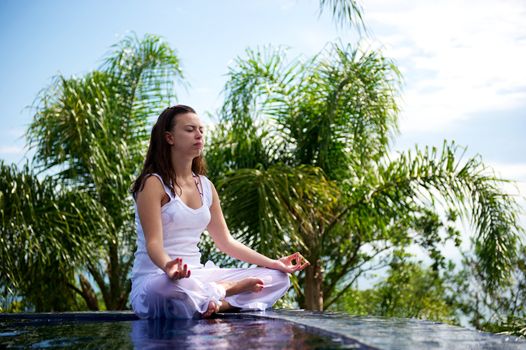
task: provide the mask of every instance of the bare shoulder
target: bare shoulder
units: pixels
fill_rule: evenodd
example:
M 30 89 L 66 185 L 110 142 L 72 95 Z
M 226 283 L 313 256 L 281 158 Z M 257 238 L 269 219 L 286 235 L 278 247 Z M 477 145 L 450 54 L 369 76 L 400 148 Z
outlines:
M 144 185 L 141 191 L 137 192 L 137 200 L 144 199 L 148 198 L 149 199 L 162 198 L 165 194 L 164 186 L 159 178 L 155 176 L 148 176 L 144 181 Z
M 212 207 L 219 205 L 220 201 L 219 195 L 213 182 L 207 178 L 208 183 L 209 181 L 211 191 L 212 199 Z
M 217 196 L 217 191 L 213 182 L 207 178 L 208 183 L 209 182 L 212 192 L 213 195 L 216 196 Z
M 209 183 L 212 189 L 215 190 L 215 186 L 213 182 L 212 182 L 207 176 L 206 179 Z

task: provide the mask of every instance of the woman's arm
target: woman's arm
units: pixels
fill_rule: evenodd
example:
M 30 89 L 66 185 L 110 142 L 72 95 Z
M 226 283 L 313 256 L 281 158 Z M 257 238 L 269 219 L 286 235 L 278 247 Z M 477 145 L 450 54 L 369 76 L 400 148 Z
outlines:
M 161 203 L 166 194 L 164 188 L 159 179 L 154 176 L 150 176 L 146 180 L 142 191 L 138 192 L 136 200 L 139 218 L 143 229 L 148 254 L 153 263 L 163 270 L 169 277 L 174 279 L 187 277 L 191 274 L 187 269 L 186 265 L 183 266 L 182 259 L 179 258 L 172 260 L 165 251 L 163 245 L 163 240 L 161 214 Z
M 277 260 L 271 259 L 257 252 L 234 239 L 231 235 L 226 224 L 221 208 L 218 194 L 212 183 L 213 201 L 211 208 L 211 220 L 207 228 L 210 235 L 214 241 L 218 249 L 232 257 L 256 265 L 280 270 L 286 272 L 290 272 L 299 271 L 308 266 L 308 262 L 301 263 L 303 259 L 299 253 L 294 254 Z

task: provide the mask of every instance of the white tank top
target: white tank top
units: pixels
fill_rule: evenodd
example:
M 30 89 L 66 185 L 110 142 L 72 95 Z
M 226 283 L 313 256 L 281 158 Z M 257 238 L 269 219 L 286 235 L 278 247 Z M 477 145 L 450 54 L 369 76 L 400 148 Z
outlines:
M 178 195 L 173 196 L 169 188 L 163 182 L 161 178 L 158 174 L 151 174 L 160 179 L 170 200 L 170 201 L 161 207 L 161 214 L 163 237 L 163 246 L 167 254 L 173 259 L 178 258 L 182 258 L 184 263 L 188 264 L 189 268 L 202 268 L 203 266 L 200 262 L 201 255 L 197 245 L 200 240 L 201 235 L 208 225 L 211 217 L 210 210 L 212 203 L 212 194 L 211 183 L 206 176 L 199 175 L 201 190 L 203 194 L 202 199 L 202 206 L 197 209 L 193 209 L 187 206 Z M 143 229 L 141 225 L 137 209 L 137 205 L 135 203 L 135 222 L 137 230 L 137 249 L 135 253 L 135 259 L 132 271 L 132 279 L 138 278 L 147 274 L 153 274 L 164 273 L 161 269 L 154 264 L 147 253 Z

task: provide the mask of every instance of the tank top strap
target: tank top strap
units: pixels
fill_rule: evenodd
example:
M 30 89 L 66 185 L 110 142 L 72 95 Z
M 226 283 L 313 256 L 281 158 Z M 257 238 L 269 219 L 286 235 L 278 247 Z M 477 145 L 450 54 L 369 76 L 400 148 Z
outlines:
M 158 178 L 163 186 L 167 195 L 171 198 L 169 199 L 173 199 L 174 197 L 170 188 L 166 185 L 162 179 L 162 178 L 159 174 L 155 173 L 151 173 L 147 175 L 150 176 L 154 176 Z
M 205 203 L 208 207 L 211 207 L 213 199 L 212 192 L 212 187 L 211 182 L 207 177 L 203 175 L 199 175 L 200 180 L 202 188 L 203 188 L 203 199 Z

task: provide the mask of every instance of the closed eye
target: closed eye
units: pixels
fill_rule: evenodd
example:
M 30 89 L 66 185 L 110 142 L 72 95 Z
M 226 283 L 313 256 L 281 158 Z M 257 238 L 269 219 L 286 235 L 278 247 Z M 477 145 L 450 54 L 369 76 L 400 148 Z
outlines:
M 191 132 L 195 131 L 197 127 L 195 126 L 188 126 L 186 129 L 187 132 Z M 202 133 L 206 132 L 205 131 L 204 127 L 199 127 L 199 131 Z

